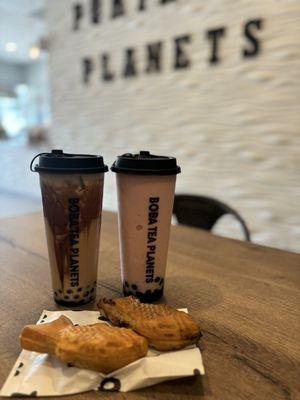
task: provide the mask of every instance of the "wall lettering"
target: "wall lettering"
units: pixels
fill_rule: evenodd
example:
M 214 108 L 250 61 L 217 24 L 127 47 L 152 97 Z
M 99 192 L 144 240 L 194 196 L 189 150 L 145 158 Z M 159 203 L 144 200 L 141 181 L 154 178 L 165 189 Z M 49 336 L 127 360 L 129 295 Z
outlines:
M 219 39 L 225 35 L 225 28 L 223 27 L 221 28 L 210 30 L 207 33 L 207 37 L 210 41 L 211 39 L 212 47 L 211 56 L 209 60 L 209 61 L 211 64 L 218 63 L 219 61 L 219 56 L 218 52 L 219 46 Z
M 146 0 L 140 0 L 138 4 L 138 6 L 137 10 L 140 11 L 144 11 L 146 8 Z
M 136 76 L 137 74 L 135 58 L 135 49 L 131 48 L 127 49 L 126 48 L 125 57 L 125 64 L 123 76 L 127 78 Z
M 137 77 L 139 73 L 150 74 L 161 72 L 166 50 L 170 48 L 164 41 L 156 41 L 156 42 L 145 44 L 143 48 L 136 48 L 131 44 L 123 50 L 122 60 L 122 66 L 116 66 L 112 55 L 108 52 L 95 55 L 89 55 L 81 60 L 82 68 L 82 82 L 86 85 L 90 82 L 90 78 L 95 74 L 99 74 L 100 78 L 103 82 L 111 82 L 120 77 L 127 78 L 132 78 Z M 175 71 L 186 70 L 194 66 L 193 59 L 192 44 L 195 46 L 199 37 L 199 33 L 186 34 L 172 38 L 171 46 L 173 52 L 172 56 L 172 67 Z M 207 61 L 208 65 L 220 65 L 224 56 L 226 49 L 230 44 L 227 32 L 230 28 L 222 26 L 220 27 L 206 30 L 205 35 L 207 40 L 206 44 L 209 49 L 209 58 Z M 248 19 L 243 25 L 241 30 L 242 34 L 246 40 L 246 45 L 241 50 L 242 57 L 246 59 L 257 56 L 261 51 L 261 43 L 258 31 L 262 30 L 263 26 L 263 18 Z M 89 9 L 85 11 L 85 7 L 81 3 L 77 3 L 72 7 L 73 23 L 73 30 L 77 33 L 80 29 L 83 18 L 90 17 L 89 21 L 92 26 L 99 25 L 105 17 L 102 13 L 102 9 L 104 0 L 89 0 Z M 110 12 L 110 17 L 112 20 L 126 15 L 127 10 L 126 5 L 128 0 L 107 0 L 111 7 Z M 153 6 L 153 2 L 148 4 L 147 0 L 134 0 L 136 3 L 136 12 L 145 11 L 149 5 Z M 177 0 L 157 0 L 156 6 L 166 6 L 170 3 L 174 3 Z M 143 61 L 141 71 L 138 71 L 136 58 L 139 55 Z
M 73 30 L 78 30 L 79 28 L 79 22 L 81 19 L 83 15 L 83 6 L 81 4 L 77 4 L 73 6 Z
M 147 0 L 107 0 L 110 4 L 110 18 L 113 19 L 120 17 L 125 16 L 127 11 L 126 4 L 132 1 L 135 1 L 137 5 L 136 8 L 137 11 L 146 11 Z M 88 6 L 90 11 L 86 13 L 92 23 L 97 25 L 100 21 L 101 17 L 102 3 L 105 0 L 89 0 Z M 73 6 L 73 30 L 79 30 L 80 26 L 79 22 L 83 16 L 84 5 L 82 3 L 78 3 Z M 178 0 L 157 0 L 157 5 L 164 6 L 169 3 L 173 3 Z M 152 1 L 151 5 L 153 5 L 153 0 Z
M 92 0 L 91 3 L 91 22 L 95 24 L 97 24 L 100 22 L 101 14 L 101 0 Z
M 191 35 L 187 35 L 176 38 L 175 39 L 175 52 L 174 69 L 184 69 L 189 67 L 190 65 L 190 59 L 189 59 L 186 51 L 185 50 L 185 44 L 186 44 L 190 43 L 191 39 Z
M 101 56 L 102 70 L 102 77 L 103 81 L 112 81 L 114 78 L 114 73 L 110 70 L 109 66 L 110 68 L 109 62 L 110 64 L 110 57 L 108 54 L 104 54 Z
M 112 18 L 116 18 L 125 15 L 125 10 L 123 0 L 113 0 L 112 3 L 112 12 L 111 14 Z
M 83 82 L 86 84 L 90 83 L 89 82 L 90 76 L 93 70 L 93 63 L 91 59 L 89 58 L 84 58 L 83 61 Z
M 244 28 L 244 32 L 245 36 L 252 45 L 252 47 L 244 49 L 243 52 L 243 56 L 246 57 L 253 57 L 257 55 L 259 53 L 260 49 L 260 41 L 254 36 L 253 31 L 262 29 L 262 21 L 261 19 L 257 19 L 255 20 L 251 20 L 246 23 Z
M 161 71 L 161 58 L 163 42 L 158 42 L 147 45 L 147 63 L 146 72 L 149 73 L 157 72 Z

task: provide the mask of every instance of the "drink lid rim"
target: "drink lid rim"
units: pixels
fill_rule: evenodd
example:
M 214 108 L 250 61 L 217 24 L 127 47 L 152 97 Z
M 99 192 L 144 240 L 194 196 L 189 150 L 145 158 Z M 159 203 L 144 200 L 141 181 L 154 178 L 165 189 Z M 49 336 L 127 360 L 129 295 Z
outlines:
M 157 169 L 143 169 L 125 168 L 119 167 L 114 163 L 110 168 L 112 172 L 119 173 L 127 174 L 144 175 L 162 175 L 160 176 L 167 175 L 175 175 L 181 173 L 181 169 L 178 165 L 176 168 L 170 169 L 161 170 Z
M 177 161 L 175 157 L 164 156 L 156 155 L 151 154 L 149 151 L 140 151 L 138 154 L 126 153 L 122 155 L 117 157 L 117 158 L 111 167 L 111 171 L 118 173 L 122 173 L 142 175 L 175 175 L 181 173 L 181 168 L 177 165 Z
M 78 154 L 64 153 L 63 150 L 53 150 L 50 152 L 45 152 L 37 154 L 32 160 L 30 164 L 30 170 L 33 172 L 63 173 L 99 173 L 108 171 L 108 166 L 104 164 L 104 161 L 102 155 Z M 38 156 L 40 162 L 33 167 L 33 163 Z

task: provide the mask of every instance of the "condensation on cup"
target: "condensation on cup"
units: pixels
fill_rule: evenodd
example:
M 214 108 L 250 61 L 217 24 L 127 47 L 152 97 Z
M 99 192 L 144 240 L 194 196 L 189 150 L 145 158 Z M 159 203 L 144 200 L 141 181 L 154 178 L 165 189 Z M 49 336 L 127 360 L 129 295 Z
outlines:
M 39 155 L 39 163 L 32 169 L 33 160 L 31 164 L 31 169 L 39 173 L 43 205 L 43 209 L 53 290 L 55 300 L 58 304 L 69 307 L 80 306 L 92 302 L 96 298 L 99 247 L 100 235 L 104 174 L 108 169 L 101 156 L 90 155 L 70 154 L 65 153 L 61 150 L 52 150 L 52 153 L 43 153 Z
M 124 295 L 134 295 L 144 302 L 150 302 L 158 300 L 163 294 L 172 214 L 176 179 L 176 175 L 181 171 L 174 157 L 152 155 L 147 151 L 142 151 L 138 154 L 132 154 L 128 153 L 118 157 L 111 168 L 116 174 L 118 198 L 118 209 L 119 235 L 121 259 L 121 274 Z

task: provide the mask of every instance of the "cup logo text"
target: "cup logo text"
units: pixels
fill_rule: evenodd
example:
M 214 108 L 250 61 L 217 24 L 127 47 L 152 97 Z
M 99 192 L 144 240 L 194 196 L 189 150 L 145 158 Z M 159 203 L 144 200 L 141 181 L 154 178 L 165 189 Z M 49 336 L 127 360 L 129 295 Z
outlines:
M 79 219 L 80 213 L 79 198 L 69 198 L 68 210 L 69 212 L 69 255 L 70 277 L 70 283 L 72 287 L 79 287 L 79 271 L 80 270 L 79 265 Z
M 159 203 L 160 197 L 149 197 L 148 216 L 148 220 L 147 243 L 146 266 L 146 283 L 153 283 L 154 279 L 155 262 L 156 252 L 156 245 L 158 230 L 158 225 L 157 227 L 159 212 Z

